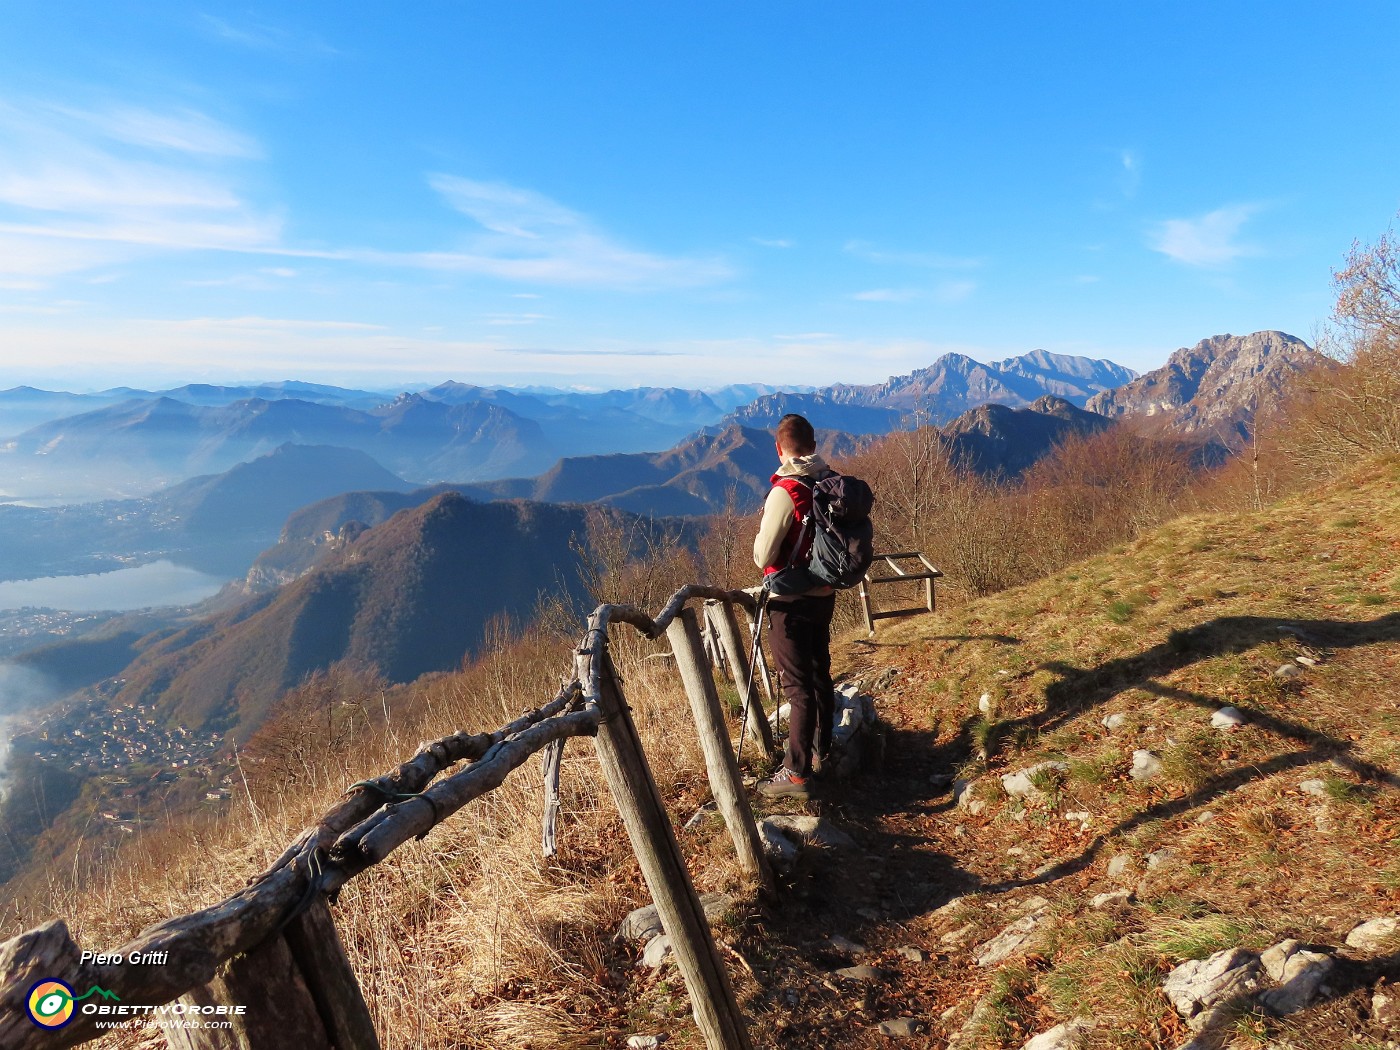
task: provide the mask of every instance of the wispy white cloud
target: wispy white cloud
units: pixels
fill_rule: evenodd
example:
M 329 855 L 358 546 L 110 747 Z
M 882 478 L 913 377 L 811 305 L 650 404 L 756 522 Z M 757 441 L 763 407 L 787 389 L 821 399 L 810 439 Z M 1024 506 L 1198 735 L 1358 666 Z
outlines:
M 910 301 L 921 297 L 925 294 L 922 290 L 907 288 L 878 288 L 853 293 L 850 297 L 855 300 L 865 302 L 888 302 L 893 303 Z
M 30 101 L 20 105 L 0 101 L 0 277 L 47 278 L 130 259 L 153 249 L 188 248 L 245 249 L 275 244 L 280 232 L 280 221 L 245 201 L 239 191 L 236 164 L 259 153 L 250 139 L 189 108 L 162 114 L 139 108 L 88 109 Z
M 356 331 L 365 332 L 386 331 L 385 326 L 354 321 L 332 320 L 272 318 L 252 316 L 236 317 L 204 317 L 163 320 L 151 319 L 137 323 L 185 329 L 215 330 L 264 331 L 300 332 L 305 331 Z
M 1239 239 L 1245 223 L 1263 208 L 1258 204 L 1242 204 L 1223 207 L 1195 218 L 1165 220 L 1152 226 L 1148 234 L 1148 247 L 1188 266 L 1211 268 L 1225 266 L 1239 258 L 1263 254 L 1258 246 L 1243 242 Z
M 934 299 L 940 303 L 949 305 L 966 301 L 975 293 L 978 287 L 977 282 L 969 280 L 951 280 L 942 282 L 935 287 L 933 294 Z
M 206 31 L 216 38 L 230 44 L 257 51 L 285 54 L 301 54 L 331 56 L 340 52 L 318 36 L 263 22 L 245 21 L 237 23 L 205 13 L 200 16 L 200 23 Z
M 1124 196 L 1130 198 L 1134 197 L 1140 188 L 1142 177 L 1142 157 L 1137 151 L 1130 149 L 1120 150 L 1119 159 L 1122 170 L 1120 187 Z
M 315 248 L 286 244 L 278 209 L 255 204 L 244 192 L 245 165 L 261 156 L 255 141 L 188 107 L 164 113 L 132 107 L 89 109 L 39 103 L 19 107 L 0 101 L 0 281 L 37 281 L 168 252 L 220 252 L 480 275 L 517 282 L 639 289 L 700 286 L 730 277 L 730 268 L 720 260 L 664 255 L 627 246 L 579 212 L 532 190 L 499 182 L 482 182 L 445 174 L 430 175 L 429 183 L 447 205 L 477 225 L 448 248 L 394 252 L 369 246 Z M 256 281 L 237 275 L 217 282 L 254 288 Z M 272 266 L 261 271 L 270 277 L 294 274 L 292 267 Z
M 590 219 L 535 191 L 499 182 L 483 182 L 445 174 L 433 174 L 429 183 L 451 206 L 487 231 L 469 238 L 462 251 L 411 253 L 396 257 L 401 263 L 437 269 L 476 273 L 512 279 L 571 284 L 591 284 L 630 287 L 690 286 L 711 283 L 729 276 L 731 270 L 720 261 L 656 255 L 627 247 L 596 226 Z
M 497 313 L 485 315 L 485 320 L 488 325 L 497 326 L 523 326 L 536 324 L 540 321 L 547 319 L 548 315 L 537 313 Z
M 950 255 L 941 253 L 929 252 L 890 251 L 877 248 L 868 241 L 860 240 L 849 240 L 843 247 L 844 251 L 856 257 L 872 263 L 900 265 L 937 270 L 963 270 L 979 268 L 984 262 L 981 258 Z
M 851 294 L 852 299 L 864 302 L 901 303 L 924 299 L 930 299 L 945 305 L 962 302 L 972 296 L 978 288 L 977 282 L 963 279 L 942 281 L 929 288 L 880 288 L 867 290 Z

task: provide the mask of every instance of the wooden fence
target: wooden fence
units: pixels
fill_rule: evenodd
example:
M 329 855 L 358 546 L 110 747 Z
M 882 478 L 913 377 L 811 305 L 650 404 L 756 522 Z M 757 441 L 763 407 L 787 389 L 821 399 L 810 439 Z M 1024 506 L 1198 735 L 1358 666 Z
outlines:
M 668 637 L 699 732 L 711 788 L 744 869 L 770 894 L 774 883 L 743 786 L 692 601 L 706 599 L 704 632 L 749 696 L 740 696 L 765 747 L 772 748 L 772 736 L 750 667 L 735 608 L 756 612 L 750 594 L 692 585 L 680 589 L 654 619 L 631 605 L 603 605 L 593 612 L 575 658 L 575 676 L 554 699 L 490 734 L 456 733 L 425 745 L 398 769 L 350 787 L 343 800 L 297 837 L 275 862 L 240 891 L 207 909 L 167 920 L 88 961 L 59 918 L 0 944 L 0 1045 L 10 1050 L 70 1047 L 101 1036 L 97 1023 L 126 1019 L 228 1021 L 228 1028 L 163 1028 L 168 1046 L 180 1050 L 377 1050 L 381 1044 L 328 908 L 343 885 L 411 838 L 421 838 L 467 803 L 492 790 L 533 754 L 552 749 L 553 783 L 545 818 L 545 848 L 552 848 L 559 752 L 567 738 L 590 735 L 691 997 L 697 1023 L 711 1050 L 749 1050 L 748 1032 L 649 766 L 609 653 L 609 628 L 626 622 L 650 638 Z M 63 1003 L 68 992 L 57 991 L 42 1004 L 41 1017 L 52 1022 L 71 1010 L 71 1020 L 61 1027 L 44 1027 L 30 1015 L 31 999 L 45 981 L 64 982 L 78 1002 Z M 129 960 L 161 960 L 144 966 Z

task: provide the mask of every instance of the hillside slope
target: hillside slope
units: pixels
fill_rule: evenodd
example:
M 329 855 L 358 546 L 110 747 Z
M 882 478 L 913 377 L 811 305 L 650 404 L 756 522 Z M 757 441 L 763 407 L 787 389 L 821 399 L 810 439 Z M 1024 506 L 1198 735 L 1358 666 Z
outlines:
M 1347 937 L 1361 922 L 1400 913 L 1400 689 L 1400 461 L 1370 463 L 1343 482 L 1254 514 L 1183 517 L 1122 550 L 1085 561 L 1053 577 L 970 604 L 955 613 L 906 621 L 848 649 L 850 659 L 893 678 L 881 708 L 896 724 L 883 783 L 843 807 L 862 846 L 886 859 L 872 893 L 879 922 L 855 917 L 846 933 L 888 959 L 902 943 L 929 953 L 937 966 L 900 965 L 906 1007 L 929 1031 L 966 1048 L 1019 1047 L 1032 1035 L 1076 1017 L 1093 1020 L 1092 1046 L 1178 1046 L 1191 1034 L 1161 992 L 1164 976 L 1179 964 L 1239 946 L 1255 953 L 1292 937 L 1330 957 L 1327 991 L 1289 1018 L 1247 1014 L 1200 1047 L 1224 1046 L 1226 1037 L 1254 1033 L 1247 1043 L 1324 1050 L 1378 1046 L 1400 1034 L 1400 1018 L 1373 1017 L 1377 983 L 1400 976 L 1400 938 L 1348 948 Z M 988 944 L 1015 921 L 1027 935 L 1003 960 L 988 961 Z M 957 775 L 953 794 L 928 778 Z
M 453 671 L 479 642 L 488 619 L 499 614 L 526 618 L 542 590 L 580 596 L 573 541 L 587 534 L 587 518 L 582 510 L 524 503 L 474 504 L 451 492 L 400 513 L 336 550 L 322 566 L 278 591 L 257 597 L 229 612 L 148 645 L 127 671 L 118 702 L 156 703 L 165 717 L 196 730 L 236 726 L 245 733 L 257 726 L 272 703 L 310 674 L 342 660 L 401 683 L 430 671 Z
M 1388 984 L 1400 978 L 1400 938 L 1344 946 L 1361 921 L 1400 915 L 1400 810 L 1394 773 L 1400 750 L 1400 460 L 1367 464 L 1339 483 L 1252 514 L 1183 517 L 1129 545 L 1027 586 L 839 640 L 836 667 L 874 693 L 887 728 L 882 764 L 849 782 L 823 787 L 812 803 L 776 802 L 774 808 L 822 815 L 854 842 L 801 851 L 774 901 L 762 902 L 736 873 L 729 837 L 708 802 L 697 744 L 673 673 L 639 654 L 622 666 L 625 688 L 698 888 L 733 893 L 733 907 L 714 929 L 757 1048 L 1022 1050 L 1036 1033 L 1082 1018 L 1083 1050 L 1185 1047 L 1193 1035 L 1162 992 L 1163 977 L 1184 962 L 1234 947 L 1250 953 L 1295 938 L 1331 961 L 1315 1001 L 1285 1019 L 1242 1010 L 1197 1049 L 1382 1050 L 1400 1037 Z M 481 1046 L 621 1046 L 632 1035 L 662 1034 L 679 1050 L 702 1046 L 674 968 L 637 967 L 637 949 L 614 938 L 620 919 L 647 896 L 588 746 L 567 749 L 560 853 L 539 862 L 540 777 L 518 773 L 497 793 L 348 886 L 335 915 L 387 1050 Z M 399 721 L 415 708 L 404 690 L 388 694 L 394 720 L 307 770 L 306 788 L 291 791 L 275 764 L 257 765 L 224 821 L 142 836 L 101 879 L 45 880 L 53 904 L 15 909 L 20 927 L 63 913 L 84 945 L 113 946 L 142 926 L 239 888 L 348 783 L 399 762 L 411 742 L 457 728 L 492 725 L 529 695 L 551 695 L 569 644 L 543 639 L 495 652 L 471 670 L 417 686 L 422 721 Z M 1212 727 L 1212 714 L 1229 704 L 1244 717 L 1235 730 Z M 1139 749 L 1162 764 L 1151 778 L 1130 775 Z

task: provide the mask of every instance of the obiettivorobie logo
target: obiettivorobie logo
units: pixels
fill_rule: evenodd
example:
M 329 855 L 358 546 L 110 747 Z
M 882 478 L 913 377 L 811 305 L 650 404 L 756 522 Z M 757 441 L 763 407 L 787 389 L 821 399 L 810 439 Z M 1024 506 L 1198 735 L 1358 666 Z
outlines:
M 99 1029 L 141 1027 L 166 1029 L 177 1028 L 232 1029 L 234 1018 L 244 1017 L 248 1011 L 245 1005 L 174 1002 L 159 1005 L 124 1004 L 114 992 L 94 985 L 81 995 L 77 995 L 71 986 L 62 980 L 49 978 L 39 981 L 31 987 L 26 1000 L 27 1015 L 35 1025 L 50 1030 L 62 1028 L 80 1014 L 92 1020 Z
M 47 1029 L 56 1029 L 65 1026 L 72 1020 L 76 1010 L 75 1004 L 83 1001 L 95 995 L 105 1000 L 120 1001 L 115 993 L 95 985 L 79 997 L 67 983 L 54 979 L 46 979 L 38 982 L 31 988 L 27 1000 L 27 1013 L 35 1025 Z

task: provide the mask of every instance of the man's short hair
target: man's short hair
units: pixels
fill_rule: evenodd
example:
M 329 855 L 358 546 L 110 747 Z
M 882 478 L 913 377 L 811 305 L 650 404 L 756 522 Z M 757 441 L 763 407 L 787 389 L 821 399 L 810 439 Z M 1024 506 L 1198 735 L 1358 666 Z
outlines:
M 804 417 L 798 414 L 787 414 L 780 420 L 776 432 L 776 440 L 785 452 L 798 456 L 809 455 L 816 451 L 815 433 L 811 423 Z

